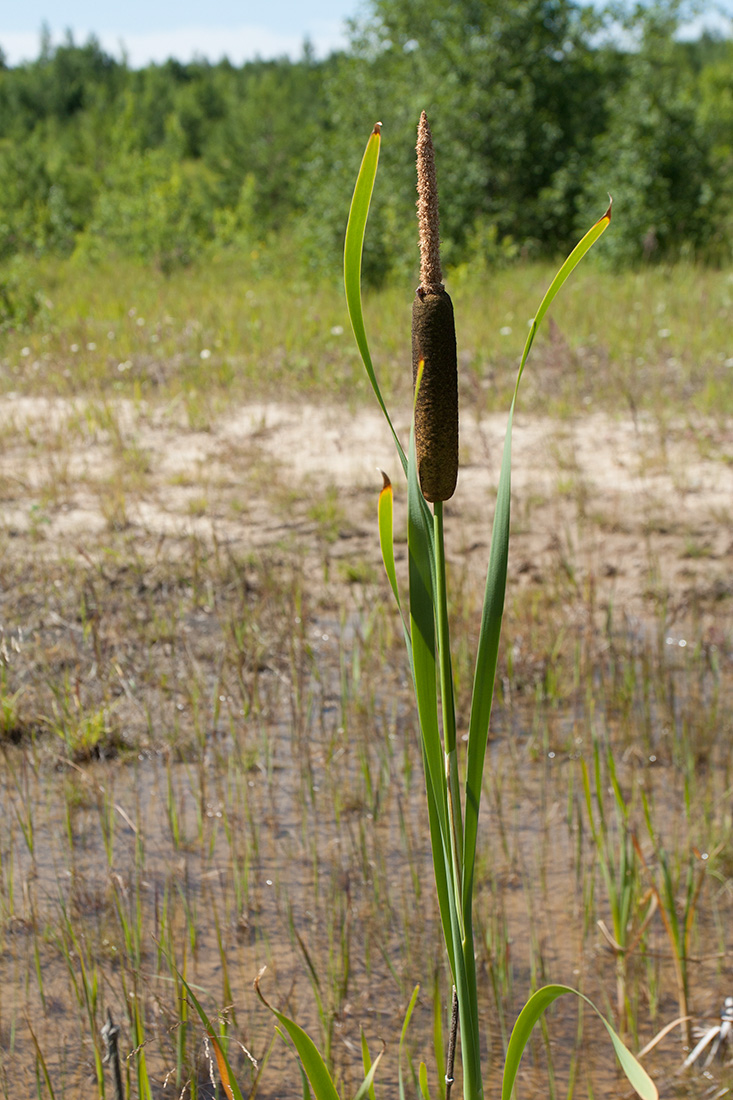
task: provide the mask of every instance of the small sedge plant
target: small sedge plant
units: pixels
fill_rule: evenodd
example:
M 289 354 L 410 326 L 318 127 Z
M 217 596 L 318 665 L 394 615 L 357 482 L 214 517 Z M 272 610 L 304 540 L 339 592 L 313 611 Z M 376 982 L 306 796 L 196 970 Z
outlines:
M 480 801 L 506 586 L 510 522 L 512 421 L 522 374 L 539 325 L 566 279 L 611 222 L 611 207 L 588 231 L 556 274 L 532 322 L 520 362 L 510 408 L 499 481 L 475 669 L 465 764 L 459 767 L 447 605 L 443 505 L 454 493 L 458 471 L 458 375 L 453 306 L 442 282 L 439 251 L 438 204 L 433 144 L 424 111 L 418 129 L 418 208 L 422 276 L 413 307 L 412 344 L 414 395 L 412 426 L 407 453 L 401 445 L 380 390 L 369 349 L 363 317 L 361 293 L 361 262 L 366 225 L 379 160 L 381 124 L 376 124 L 369 138 L 357 180 L 346 230 L 344 264 L 346 300 L 355 339 L 375 396 L 387 421 L 407 483 L 409 610 L 405 611 L 396 575 L 393 535 L 393 488 L 386 474 L 378 505 L 378 528 L 384 566 L 400 615 L 414 684 L 425 775 L 427 813 L 440 918 L 454 985 L 452 1021 L 447 1057 L 446 1097 L 453 1083 L 453 1059 L 459 1034 L 464 1100 L 484 1100 L 472 907 Z M 501 1100 L 510 1100 L 521 1058 L 535 1024 L 558 997 L 569 992 L 590 1006 L 601 1018 L 626 1077 L 643 1100 L 659 1100 L 655 1084 L 596 1007 L 581 992 L 556 983 L 536 990 L 521 1010 L 506 1049 Z M 316 1096 L 316 1100 L 340 1100 L 324 1058 L 303 1028 L 266 1002 L 257 979 L 256 990 L 299 1055 L 304 1097 Z M 190 988 L 186 987 L 212 1042 L 226 1095 L 232 1100 L 242 1100 L 224 1052 Z M 364 1079 L 353 1100 L 374 1096 L 373 1078 L 382 1054 L 372 1061 L 363 1041 Z M 422 1100 L 430 1100 L 427 1068 L 421 1063 L 418 1078 Z M 400 1055 L 418 989 L 409 1004 L 400 1040 Z M 405 1097 L 400 1058 L 398 1090 Z
M 582 761 L 582 779 L 590 832 L 595 854 L 606 890 L 612 923 L 611 929 L 600 919 L 597 924 L 616 959 L 616 1023 L 623 1036 L 629 1026 L 635 1033 L 636 1023 L 631 1007 L 627 986 L 629 960 L 642 941 L 647 928 L 659 905 L 652 887 L 643 891 L 641 880 L 641 864 L 636 852 L 630 821 L 631 810 L 623 796 L 617 776 L 613 752 L 609 745 L 602 756 L 598 738 L 593 739 L 593 773 L 596 803 L 595 809 L 588 766 Z
M 675 974 L 681 1025 L 686 1045 L 692 1046 L 693 1038 L 689 1005 L 689 977 L 690 943 L 699 900 L 706 876 L 722 848 L 721 844 L 703 855 L 695 847 L 689 851 L 686 863 L 680 862 L 675 866 L 664 846 L 652 819 L 651 807 L 646 793 L 641 792 L 645 820 L 659 870 L 653 870 L 644 854 L 638 839 L 634 837 L 633 842 L 640 863 L 650 880 L 651 886 L 670 945 Z

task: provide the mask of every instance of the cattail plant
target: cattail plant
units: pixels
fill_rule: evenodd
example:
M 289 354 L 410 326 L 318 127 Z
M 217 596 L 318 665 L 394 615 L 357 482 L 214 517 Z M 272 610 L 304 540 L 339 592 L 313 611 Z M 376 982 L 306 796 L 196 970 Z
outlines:
M 426 778 L 428 818 L 441 923 L 455 988 L 465 1100 L 481 1100 L 483 1093 L 472 916 L 476 848 L 481 792 L 507 576 L 511 487 L 511 432 L 519 384 L 537 329 L 551 303 L 570 273 L 610 223 L 611 209 L 589 230 L 556 274 L 532 322 L 520 363 L 510 411 L 498 488 L 468 730 L 464 781 L 460 777 L 447 609 L 443 504 L 455 491 L 458 469 L 458 389 L 456 343 L 452 304 L 443 284 L 439 250 L 439 224 L 435 160 L 429 124 L 423 111 L 418 128 L 417 154 L 420 281 L 413 307 L 412 344 L 414 391 L 413 423 L 407 455 L 402 448 L 381 395 L 368 346 L 361 304 L 361 253 L 378 162 L 382 125 L 376 125 L 367 145 L 353 197 L 345 243 L 345 289 L 353 330 L 371 385 L 388 422 L 407 481 L 408 528 L 409 616 L 404 614 L 395 569 L 392 522 L 394 489 L 386 475 L 379 501 L 379 534 L 385 569 L 400 612 L 414 684 Z M 502 1090 L 502 1100 L 509 1100 L 524 1047 L 541 1012 L 569 987 L 549 986 L 534 993 L 519 1016 L 507 1049 Z M 644 1097 L 657 1097 L 653 1083 L 604 1019 L 621 1064 L 635 1089 Z
M 568 275 L 610 224 L 611 207 L 581 240 L 555 276 L 531 324 L 517 376 L 504 445 L 475 668 L 465 764 L 459 769 L 447 606 L 443 516 L 443 504 L 455 491 L 458 469 L 458 379 L 453 307 L 442 283 L 435 162 L 429 125 L 423 112 L 418 131 L 418 212 L 421 258 L 420 282 L 414 304 L 412 333 L 414 388 L 413 422 L 407 453 L 402 447 L 385 404 L 371 358 L 363 318 L 361 294 L 361 262 L 365 230 L 379 158 L 381 123 L 376 124 L 367 144 L 353 196 L 345 238 L 344 269 L 346 298 L 354 335 L 372 388 L 390 429 L 407 483 L 409 610 L 405 612 L 396 575 L 393 534 L 393 487 L 386 474 L 378 505 L 379 538 L 385 570 L 400 613 L 415 692 L 425 775 L 427 818 L 441 923 L 454 986 L 454 1018 L 460 1038 L 464 1100 L 484 1100 L 472 912 L 479 811 L 506 583 L 509 540 L 512 420 L 520 381 L 538 326 Z M 535 1023 L 560 994 L 573 993 L 598 1011 L 583 995 L 562 984 L 537 989 L 521 1011 L 507 1046 L 501 1093 L 503 1100 L 510 1100 L 521 1057 Z M 340 1100 L 324 1059 L 311 1039 L 295 1021 L 268 1005 L 300 1057 L 304 1096 L 313 1089 L 317 1100 Z M 654 1083 L 601 1015 L 624 1073 L 643 1100 L 659 1100 Z M 354 1100 L 373 1095 L 372 1082 L 377 1064 L 363 1043 L 364 1080 Z M 223 1083 L 230 1100 L 242 1100 L 222 1051 L 216 1050 Z M 427 1068 L 421 1063 L 418 1080 L 423 1100 L 430 1098 Z M 410 1002 L 399 1046 L 400 1054 L 417 991 Z M 452 1030 L 447 1062 L 451 1077 L 455 1034 Z M 211 1035 L 209 1023 L 187 986 L 189 994 Z M 400 1097 L 405 1095 L 400 1066 L 398 1081 Z

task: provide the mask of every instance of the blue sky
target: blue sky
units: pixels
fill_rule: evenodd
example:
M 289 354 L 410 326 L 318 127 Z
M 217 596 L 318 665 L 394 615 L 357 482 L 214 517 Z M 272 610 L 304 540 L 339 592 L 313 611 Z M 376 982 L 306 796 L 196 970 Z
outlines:
M 366 0 L 262 0 L 258 3 L 247 0 L 122 0 L 110 3 L 98 0 L 0 0 L 0 44 L 10 64 L 37 57 L 41 25 L 47 23 L 56 42 L 69 27 L 78 43 L 94 32 L 108 52 L 120 57 L 123 42 L 130 64 L 137 66 L 174 56 L 185 61 L 198 54 L 215 61 L 226 54 L 234 64 L 258 56 L 266 58 L 285 55 L 299 57 L 305 37 L 311 40 L 319 57 L 345 44 L 344 20 L 364 12 Z M 731 31 L 730 17 L 726 22 L 716 12 L 733 12 L 733 0 L 702 0 L 704 17 L 693 24 L 693 34 L 702 23 Z
M 45 21 L 57 41 L 69 27 L 79 42 L 94 32 L 108 51 L 118 56 L 123 41 L 132 65 L 142 65 L 151 60 L 161 61 L 172 55 L 185 61 L 197 53 L 215 60 L 226 54 L 235 64 L 252 57 L 300 56 L 304 39 L 309 37 L 320 57 L 345 43 L 344 20 L 363 11 L 361 0 L 260 0 L 259 4 L 248 0 L 176 0 L 175 4 L 164 0 L 129 0 L 101 3 L 97 0 L 0 0 L 0 44 L 11 64 L 37 57 L 40 28 Z

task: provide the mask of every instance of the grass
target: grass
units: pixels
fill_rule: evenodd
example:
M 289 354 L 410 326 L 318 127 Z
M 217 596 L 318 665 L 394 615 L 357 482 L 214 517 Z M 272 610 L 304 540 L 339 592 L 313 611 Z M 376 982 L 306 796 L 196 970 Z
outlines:
M 347 1093 L 361 1081 L 361 1029 L 373 1057 L 387 1043 L 374 1091 L 385 1100 L 395 1097 L 401 1025 L 416 982 L 422 984 L 402 1053 L 407 1094 L 422 1059 L 434 1090 L 441 1056 L 433 1036 L 449 1028 L 432 992 L 446 984 L 423 818 L 421 764 L 401 637 L 382 578 L 372 521 L 376 492 L 360 481 L 351 489 L 270 458 L 267 422 L 242 440 L 220 430 L 237 402 L 308 394 L 309 405 L 344 403 L 348 433 L 366 393 L 346 335 L 339 292 L 251 283 L 232 270 L 165 280 L 125 265 L 114 276 L 48 265 L 35 273 L 53 303 L 37 330 L 7 335 L 0 353 L 3 390 L 54 401 L 35 416 L 17 398 L 2 400 L 3 494 L 0 656 L 4 814 L 0 816 L 0 1095 L 83 1095 L 106 1073 L 99 1034 L 109 1006 L 122 1028 L 123 1071 L 133 1095 L 206 1095 L 209 1070 L 203 1035 L 176 975 L 183 975 L 217 1024 L 244 1091 L 274 1098 L 298 1073 L 251 988 L 262 965 L 264 995 L 329 1043 L 336 1076 Z M 479 849 L 476 942 L 483 1044 L 494 1072 L 534 974 L 580 987 L 613 1016 L 618 1006 L 618 957 L 596 923 L 612 928 L 613 912 L 593 835 L 603 805 L 608 856 L 622 851 L 627 829 L 641 846 L 638 891 L 658 890 L 673 938 L 658 911 L 624 961 L 624 999 L 640 1046 L 678 1015 L 680 957 L 695 1023 L 717 1015 L 731 965 L 730 901 L 731 681 L 733 614 L 725 499 L 687 513 L 725 458 L 732 372 L 722 362 L 728 275 L 679 269 L 622 276 L 580 271 L 554 315 L 559 331 L 538 340 L 521 411 L 546 457 L 525 484 L 519 432 L 514 543 Z M 462 406 L 472 479 L 499 453 L 491 418 L 472 436 L 469 420 L 502 408 L 521 339 L 518 302 L 533 301 L 547 271 L 533 267 L 493 275 L 489 317 L 485 290 L 466 274 L 451 288 L 461 331 Z M 452 636 L 468 640 L 454 655 L 459 729 L 465 724 L 491 485 L 480 515 L 459 490 L 448 548 Z M 576 1015 L 559 1004 L 546 1045 L 540 1038 L 519 1084 L 522 1097 L 546 1096 L 549 1056 L 558 1095 L 612 1092 L 615 1074 L 588 1014 L 578 1042 Z M 367 324 L 392 403 L 409 399 L 404 291 L 388 290 L 367 299 Z M 625 460 L 645 491 L 628 494 L 589 475 L 574 417 L 602 407 L 618 417 Z M 670 1078 L 685 1059 L 678 1028 L 650 1054 L 650 1070 Z M 636 300 L 645 363 L 638 367 L 624 320 Z M 605 760 L 611 759 L 629 819 L 618 820 Z M 684 1095 L 703 1097 L 711 1082 L 692 1073 L 679 1078 Z M 698 893 L 698 852 L 716 853 Z M 594 743 L 602 751 L 601 789 L 594 778 Z M 604 303 L 602 337 L 588 301 Z M 725 1088 L 730 1071 L 716 1064 L 713 1076 Z M 664 294 L 665 323 L 654 312 Z
M 215 262 L 166 277 L 125 260 L 94 268 L 67 261 L 38 261 L 30 273 L 48 302 L 33 328 L 6 334 L 0 360 L 2 388 L 20 393 L 77 394 L 145 400 L 176 400 L 194 430 L 203 430 L 230 399 L 260 400 L 280 391 L 317 400 L 346 401 L 350 407 L 369 398 L 360 362 L 352 345 L 340 286 L 299 282 L 297 277 L 263 275 L 224 255 Z M 733 370 L 728 321 L 733 301 L 733 276 L 728 272 L 680 266 L 615 275 L 592 266 L 579 271 L 553 308 L 553 321 L 538 338 L 532 375 L 527 377 L 522 409 L 561 417 L 594 411 L 653 414 L 663 434 L 665 422 L 698 414 L 718 420 L 733 408 Z M 507 408 L 529 320 L 527 303 L 539 301 L 556 267 L 532 264 L 495 272 L 460 270 L 449 276 L 461 337 L 460 358 L 462 405 L 470 417 Z M 409 399 L 409 372 L 404 372 L 404 348 L 409 346 L 409 309 L 405 308 L 403 286 L 367 294 L 365 309 L 373 354 L 387 402 Z

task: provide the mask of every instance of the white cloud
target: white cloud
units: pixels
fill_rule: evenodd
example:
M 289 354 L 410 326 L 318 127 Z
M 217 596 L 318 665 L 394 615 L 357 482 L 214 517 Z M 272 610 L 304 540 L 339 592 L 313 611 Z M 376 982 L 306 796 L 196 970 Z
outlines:
M 217 27 L 183 27 L 171 30 L 132 33 L 104 30 L 94 33 L 105 50 L 114 56 L 121 57 L 124 50 L 131 67 L 140 67 L 152 62 L 163 62 L 171 56 L 185 62 L 197 56 L 216 61 L 225 56 L 233 63 L 238 64 L 256 57 L 271 58 L 286 55 L 293 59 L 301 57 L 304 39 L 308 36 L 317 55 L 321 57 L 346 45 L 343 23 L 336 21 L 320 21 L 309 30 L 293 33 L 281 33 L 261 26 Z M 5 32 L 0 29 L 0 45 L 11 65 L 38 58 L 40 38 L 36 32 Z M 91 32 L 84 29 L 74 29 L 74 41 L 84 43 Z M 64 33 L 52 33 L 53 43 L 63 41 Z

